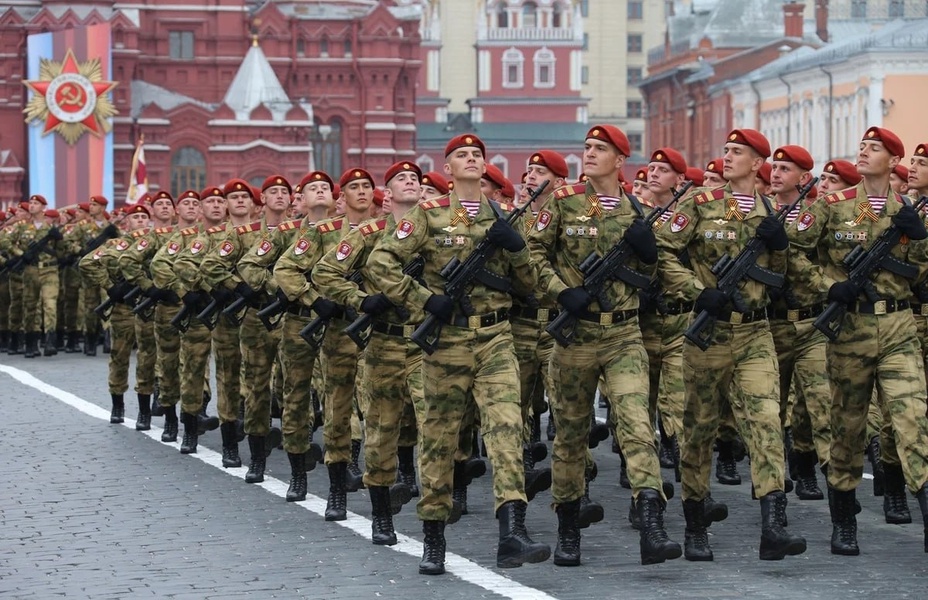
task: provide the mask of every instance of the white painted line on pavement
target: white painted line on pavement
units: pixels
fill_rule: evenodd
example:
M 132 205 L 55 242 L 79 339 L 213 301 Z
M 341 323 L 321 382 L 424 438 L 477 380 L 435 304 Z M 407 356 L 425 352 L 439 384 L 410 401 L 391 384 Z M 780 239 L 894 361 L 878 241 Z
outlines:
M 555 598 L 539 590 L 516 582 L 459 555 L 450 552 L 446 554 L 446 571 L 462 580 L 504 597 L 516 600 L 556 600 Z M 0 363 L 0 372 L 6 373 L 19 382 L 54 398 L 92 417 L 109 422 L 108 411 L 71 393 L 40 380 L 26 371 Z M 200 445 L 196 454 L 188 455 L 239 479 L 244 479 L 247 468 L 223 468 L 221 454 Z M 370 540 L 371 520 L 349 511 L 347 520 L 333 523 L 351 530 L 363 538 Z M 388 548 L 411 556 L 417 559 L 421 558 L 422 544 L 413 538 L 397 533 L 398 544 Z M 307 493 L 307 500 L 290 504 L 304 508 L 320 517 L 324 516 L 326 499 Z M 278 497 L 285 499 L 288 483 L 265 475 L 265 481 L 257 485 Z M 179 449 L 179 442 L 165 443 L 160 440 L 162 429 L 153 425 L 151 430 L 140 433 L 160 443 Z M 134 430 L 136 421 L 126 418 L 123 426 Z

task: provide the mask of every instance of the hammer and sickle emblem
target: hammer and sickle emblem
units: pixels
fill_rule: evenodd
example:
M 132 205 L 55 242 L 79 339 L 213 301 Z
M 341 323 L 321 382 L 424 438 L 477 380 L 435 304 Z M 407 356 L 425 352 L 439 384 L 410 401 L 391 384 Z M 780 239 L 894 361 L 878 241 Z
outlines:
M 83 105 L 84 99 L 84 92 L 80 87 L 72 84 L 68 84 L 62 89 L 61 96 L 62 98 L 60 104 L 64 106 L 74 106 L 79 107 Z

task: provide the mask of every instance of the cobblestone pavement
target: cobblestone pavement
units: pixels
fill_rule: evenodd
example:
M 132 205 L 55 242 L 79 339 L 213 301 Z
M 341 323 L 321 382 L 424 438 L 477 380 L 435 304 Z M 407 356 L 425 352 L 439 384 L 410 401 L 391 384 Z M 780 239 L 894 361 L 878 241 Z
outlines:
M 290 470 L 284 453 L 276 450 L 269 460 L 265 484 L 245 485 L 243 469 L 221 469 L 218 431 L 201 437 L 197 456 L 180 456 L 177 444 L 160 443 L 160 417 L 149 435 L 134 431 L 135 394 L 126 394 L 126 426 L 109 425 L 105 357 L 62 356 L 32 360 L 5 356 L 0 359 L 0 449 L 9 479 L 0 492 L 0 597 L 5 598 L 351 598 L 561 598 L 821 598 L 858 597 L 924 598 L 928 583 L 928 556 L 923 552 L 922 529 L 915 499 L 909 499 L 916 523 L 899 527 L 883 523 L 880 498 L 872 497 L 870 481 L 863 482 L 859 495 L 864 510 L 859 516 L 861 557 L 836 557 L 829 554 L 830 525 L 826 502 L 802 502 L 790 496 L 790 528 L 808 538 L 808 553 L 779 562 L 758 561 L 760 511 L 747 486 L 714 486 L 713 496 L 730 504 L 731 517 L 712 528 L 714 563 L 690 563 L 683 560 L 643 568 L 638 561 L 638 536 L 626 522 L 630 492 L 617 486 L 618 460 L 605 443 L 593 452 L 601 468 L 590 494 L 606 507 L 606 521 L 583 531 L 583 566 L 557 569 L 551 562 L 506 571 L 495 568 L 496 525 L 488 475 L 470 486 L 470 514 L 448 529 L 448 576 L 420 577 L 416 569 L 421 549 L 421 527 L 410 504 L 395 519 L 402 542 L 391 549 L 370 544 L 369 499 L 365 490 L 349 495 L 350 519 L 342 524 L 322 520 L 328 477 L 321 466 L 309 474 L 310 499 L 294 504 L 283 501 Z M 546 493 L 531 504 L 527 521 L 532 537 L 555 545 L 557 524 Z M 665 521 L 671 537 L 682 543 L 684 523 L 679 498 L 670 501 Z M 748 464 L 738 465 L 747 482 Z

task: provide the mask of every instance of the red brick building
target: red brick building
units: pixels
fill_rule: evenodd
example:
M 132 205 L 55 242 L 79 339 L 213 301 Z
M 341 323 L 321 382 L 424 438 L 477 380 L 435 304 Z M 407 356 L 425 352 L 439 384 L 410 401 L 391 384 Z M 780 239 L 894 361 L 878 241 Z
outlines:
M 362 164 L 378 176 L 394 161 L 414 157 L 416 90 L 419 66 L 419 8 L 397 6 L 390 0 L 343 0 L 276 2 L 248 2 L 240 0 L 148 0 L 124 5 L 110 1 L 73 3 L 59 0 L 24 0 L 0 8 L 0 185 L 0 201 L 18 200 L 23 192 L 28 151 L 22 111 L 28 97 L 24 84 L 26 35 L 109 21 L 112 27 L 114 102 L 120 113 L 114 120 L 116 201 L 124 199 L 135 140 L 144 133 L 148 176 L 153 188 L 168 189 L 175 193 L 189 187 L 200 188 L 238 176 L 257 181 L 275 172 L 297 181 L 312 165 L 337 175 L 346 167 Z

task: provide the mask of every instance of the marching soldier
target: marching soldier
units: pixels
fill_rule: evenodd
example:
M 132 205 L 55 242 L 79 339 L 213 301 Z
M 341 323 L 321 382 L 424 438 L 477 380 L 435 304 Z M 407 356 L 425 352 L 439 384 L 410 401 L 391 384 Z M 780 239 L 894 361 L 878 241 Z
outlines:
M 511 306 L 510 291 L 523 296 L 532 292 L 537 279 L 522 235 L 497 215 L 480 189 L 480 179 L 486 169 L 484 144 L 475 135 L 465 134 L 453 138 L 445 147 L 445 172 L 453 178 L 454 192 L 449 196 L 425 202 L 407 213 L 391 236 L 384 237 L 367 261 L 370 276 L 394 305 L 405 305 L 411 313 L 424 310 L 445 324 L 433 353 L 423 358 L 423 409 L 421 417 L 420 458 L 421 497 L 417 507 L 425 535 L 423 556 L 418 568 L 421 575 L 445 573 L 445 524 L 451 514 L 453 461 L 463 410 L 471 397 L 480 409 L 485 441 L 493 469 L 495 508 L 499 523 L 498 568 L 546 561 L 550 554 L 550 546 L 530 540 L 525 525 L 526 500 L 522 459 L 522 422 L 518 390 L 518 371 L 507 313 Z M 446 283 L 440 272 L 452 257 L 465 258 L 484 238 L 498 249 L 485 264 L 492 284 L 476 281 L 464 302 L 441 293 Z M 426 261 L 422 277 L 427 288 L 401 270 L 417 253 Z
M 26 266 L 23 272 L 23 328 L 26 338 L 25 358 L 33 358 L 39 356 L 39 342 L 42 335 L 44 314 L 45 327 L 49 332 L 46 341 L 46 355 L 57 354 L 55 332 L 57 325 L 57 300 L 59 287 L 58 282 L 56 249 L 53 241 L 49 241 L 42 249 L 36 252 L 30 250 L 30 245 L 40 240 L 48 234 L 55 240 L 61 239 L 60 233 L 53 223 L 57 222 L 58 214 L 56 210 L 53 217 L 46 215 L 47 200 L 42 195 L 34 195 L 29 198 L 28 209 L 30 219 L 19 231 L 17 255 L 22 257 Z
M 703 174 L 703 186 L 709 188 L 715 188 L 724 186 L 726 182 L 723 176 L 723 159 L 717 158 L 709 161 Z
M 819 179 L 818 188 L 819 195 L 823 195 L 856 186 L 861 181 L 861 176 L 858 172 L 856 166 L 848 161 L 837 159 L 827 162 Z
M 694 314 L 704 310 L 717 320 L 714 343 L 704 352 L 692 342 L 684 342 L 683 355 L 685 401 L 681 455 L 683 507 L 686 521 L 685 555 L 688 560 L 713 560 L 706 529 L 709 522 L 725 516 L 706 514 L 712 446 L 718 430 L 720 407 L 719 390 L 724 390 L 740 428 L 749 433 L 745 440 L 750 449 L 753 489 L 760 500 L 762 521 L 760 560 L 777 560 L 806 551 L 806 540 L 785 530 L 787 497 L 784 492 L 784 455 L 779 414 L 779 393 L 776 353 L 766 316 L 767 294 L 764 284 L 750 279 L 744 282 L 740 292 L 749 312 L 737 312 L 724 293 L 716 288 L 717 279 L 711 268 L 725 252 L 734 257 L 749 239 L 758 236 L 769 250 L 760 256 L 758 265 L 777 271 L 785 271 L 789 240 L 781 223 L 768 211 L 755 187 L 756 175 L 770 153 L 769 142 L 756 130 L 743 129 L 731 131 L 724 146 L 723 171 L 727 184 L 720 188 L 700 191 L 680 202 L 669 226 L 658 231 L 658 243 L 661 250 L 660 277 L 666 291 L 695 302 Z M 678 256 L 687 251 L 691 265 L 685 265 Z
M 97 348 L 102 330 L 100 319 L 94 310 L 102 301 L 102 291 L 98 285 L 91 283 L 83 274 L 81 279 L 83 303 L 84 345 L 84 353 L 88 356 L 96 356 Z M 81 227 L 83 238 L 81 244 L 85 244 L 95 237 L 109 224 L 105 214 L 108 203 L 107 198 L 99 195 L 91 196 L 88 204 L 89 218 Z M 84 257 L 78 257 L 79 261 Z
M 447 181 L 443 175 L 433 171 L 423 174 L 420 184 L 420 201 L 427 201 L 448 194 L 450 190 Z

